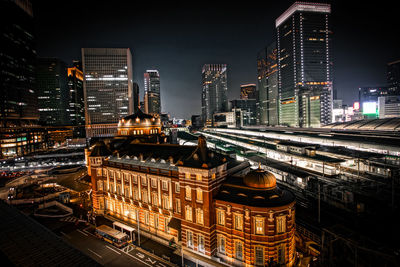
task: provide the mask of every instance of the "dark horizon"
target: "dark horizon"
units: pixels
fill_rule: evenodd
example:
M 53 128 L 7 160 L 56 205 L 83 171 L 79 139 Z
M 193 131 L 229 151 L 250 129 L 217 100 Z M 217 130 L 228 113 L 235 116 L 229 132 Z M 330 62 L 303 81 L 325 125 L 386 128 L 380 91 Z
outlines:
M 130 47 L 133 57 L 134 82 L 138 82 L 140 89 L 140 99 L 143 100 L 143 73 L 148 69 L 156 69 L 160 71 L 162 110 L 178 118 L 188 118 L 193 114 L 200 114 L 201 98 L 201 66 L 207 63 L 226 63 L 228 67 L 228 100 L 238 99 L 241 84 L 256 83 L 257 74 L 256 61 L 257 52 L 272 42 L 274 37 L 275 19 L 295 2 L 287 0 L 268 5 L 261 5 L 255 2 L 247 5 L 202 2 L 202 6 L 190 7 L 178 4 L 128 5 L 118 1 L 110 5 L 89 1 L 82 3 L 75 1 L 62 2 L 34 1 L 34 11 L 38 57 L 58 57 L 71 66 L 73 60 L 81 59 L 81 47 Z M 329 1 L 332 6 L 331 21 L 334 69 L 334 87 L 337 92 L 337 97 L 347 105 L 357 100 L 359 87 L 368 86 L 381 86 L 386 84 L 386 63 L 400 59 L 400 53 L 397 48 L 396 31 L 398 24 L 392 2 L 385 1 L 378 6 L 371 3 L 359 5 L 342 1 Z

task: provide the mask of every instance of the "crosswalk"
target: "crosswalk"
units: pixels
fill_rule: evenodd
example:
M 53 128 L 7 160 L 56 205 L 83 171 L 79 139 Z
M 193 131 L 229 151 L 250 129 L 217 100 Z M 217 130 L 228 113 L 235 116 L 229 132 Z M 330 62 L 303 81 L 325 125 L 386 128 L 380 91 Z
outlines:
M 80 222 L 86 222 L 83 220 L 81 220 L 77 218 L 74 216 L 69 216 L 67 217 L 61 218 L 60 221 L 67 222 L 75 223 Z

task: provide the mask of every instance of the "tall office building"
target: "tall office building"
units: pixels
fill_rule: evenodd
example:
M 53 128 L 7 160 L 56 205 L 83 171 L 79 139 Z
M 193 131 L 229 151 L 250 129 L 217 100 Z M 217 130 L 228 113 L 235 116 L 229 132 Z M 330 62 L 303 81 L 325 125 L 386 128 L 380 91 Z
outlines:
M 331 43 L 329 19 L 331 8 L 329 4 L 296 2 L 276 20 L 277 40 L 278 68 L 279 115 L 279 123 L 283 125 L 306 127 L 317 127 L 331 122 L 332 98 L 332 72 Z
M 69 95 L 69 102 L 68 111 L 70 124 L 78 126 L 80 125 L 84 125 L 85 121 L 84 99 L 83 90 L 83 74 L 80 62 L 74 62 L 74 66 L 67 69 L 68 76 L 67 79 Z
M 228 107 L 227 94 L 227 64 L 205 64 L 202 69 L 202 117 L 203 123 L 212 120 L 214 113 L 227 111 Z
M 67 125 L 70 123 L 69 118 L 69 89 L 67 83 L 67 68 L 65 63 L 59 59 L 55 58 L 38 58 L 37 63 L 36 74 L 37 80 L 36 85 L 38 96 L 38 102 L 40 118 L 39 120 L 42 125 Z
M 0 3 L 0 159 L 23 156 L 31 153 L 47 149 L 47 131 L 38 125 L 39 114 L 35 84 L 36 54 L 34 32 L 34 20 L 31 1 L 27 0 L 2 0 Z
M 144 97 L 145 113 L 152 114 L 160 114 L 161 112 L 160 86 L 160 76 L 158 70 L 147 70 L 144 74 Z
M 140 104 L 139 91 L 139 86 L 138 84 L 134 82 L 133 85 L 133 95 L 132 93 L 133 99 L 133 109 L 134 113 L 138 113 L 137 112 L 139 109 Z
M 4 127 L 29 124 L 37 122 L 39 116 L 37 102 L 37 95 L 35 89 L 35 68 L 36 52 L 35 48 L 33 15 L 31 1 L 25 0 L 14 1 L 8 0 L 0 1 L 0 81 L 0 126 Z
M 400 95 L 400 60 L 396 60 L 398 61 L 391 62 L 387 64 L 387 81 L 390 88 L 392 88 L 391 90 L 393 95 Z
M 265 125 L 278 125 L 278 85 L 277 62 L 277 53 L 276 44 L 274 41 L 273 43 L 259 52 L 257 58 L 258 80 L 258 85 L 257 118 L 258 124 Z
M 242 123 L 244 126 L 255 125 L 257 124 L 257 114 L 256 103 L 256 99 L 236 99 L 231 101 L 232 111 L 236 111 L 240 110 L 242 114 Z
M 86 138 L 113 136 L 116 132 L 119 119 L 133 113 L 133 89 L 132 56 L 129 48 L 82 48 L 82 55 L 84 79 L 84 88 L 85 110 L 86 134 Z
M 240 99 L 255 99 L 257 98 L 256 93 L 256 84 L 245 84 L 240 86 Z

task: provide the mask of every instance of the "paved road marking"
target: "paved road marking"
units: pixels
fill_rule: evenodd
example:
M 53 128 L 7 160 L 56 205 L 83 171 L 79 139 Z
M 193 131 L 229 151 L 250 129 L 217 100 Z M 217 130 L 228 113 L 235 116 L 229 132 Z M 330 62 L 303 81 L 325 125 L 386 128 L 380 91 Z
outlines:
M 101 258 L 103 257 L 92 250 L 88 248 L 88 250 L 97 256 Z
M 60 232 L 62 235 L 69 239 L 70 239 L 72 238 L 63 232 Z
M 120 255 L 121 255 L 121 253 L 107 245 L 106 246 L 107 248 L 115 252 Z
M 148 266 L 153 267 L 153 266 L 149 264 L 134 256 L 129 253 L 124 253 L 127 255 L 143 263 Z
M 87 236 L 89 235 L 79 229 L 77 229 L 77 231 L 86 236 Z

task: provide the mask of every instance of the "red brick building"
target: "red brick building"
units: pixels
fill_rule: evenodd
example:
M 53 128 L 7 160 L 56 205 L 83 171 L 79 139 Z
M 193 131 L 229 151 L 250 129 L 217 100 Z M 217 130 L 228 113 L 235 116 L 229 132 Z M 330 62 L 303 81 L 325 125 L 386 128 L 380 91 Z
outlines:
M 88 167 L 91 175 L 94 212 L 135 227 L 139 224 L 141 233 L 168 245 L 172 241 L 181 246 L 183 257 L 196 261 L 203 266 L 232 265 L 238 266 L 265 265 L 272 261 L 289 266 L 293 265 L 295 252 L 294 227 L 295 210 L 293 193 L 277 188 L 275 178 L 272 174 L 260 169 L 252 171 L 241 177 L 237 174 L 248 170 L 249 163 L 240 163 L 222 154 L 209 150 L 204 137 L 199 137 L 198 146 L 186 146 L 138 142 L 137 139 L 123 138 L 119 135 L 107 145 L 103 142 L 96 143 L 88 154 Z M 148 133 L 160 134 L 159 130 Z M 157 140 L 157 138 L 150 138 L 146 140 Z

